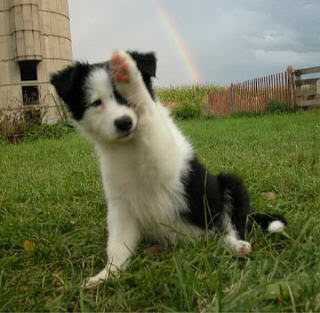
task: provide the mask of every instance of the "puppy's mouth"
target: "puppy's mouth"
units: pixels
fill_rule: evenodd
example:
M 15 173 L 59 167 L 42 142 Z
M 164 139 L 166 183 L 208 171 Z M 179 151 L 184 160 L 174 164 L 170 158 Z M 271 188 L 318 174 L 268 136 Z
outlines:
M 120 133 L 118 138 L 120 139 L 118 140 L 122 140 L 125 141 L 131 139 L 134 135 L 138 125 L 137 123 L 135 126 L 128 131 L 124 132 L 122 132 Z
M 128 132 L 121 134 L 120 135 L 120 139 L 125 138 L 131 137 L 133 135 L 133 131 L 128 131 Z

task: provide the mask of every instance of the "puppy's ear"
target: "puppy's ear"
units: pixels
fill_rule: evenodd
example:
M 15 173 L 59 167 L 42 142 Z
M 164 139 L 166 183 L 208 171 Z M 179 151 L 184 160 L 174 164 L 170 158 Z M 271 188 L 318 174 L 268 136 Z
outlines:
M 81 89 L 85 78 L 88 73 L 89 69 L 89 64 L 77 62 L 72 65 L 67 67 L 66 68 L 51 75 L 50 82 L 55 88 L 58 94 L 66 103 L 70 103 L 72 101 L 72 97 L 77 91 L 77 89 Z
M 157 61 L 154 53 L 153 52 L 147 53 L 143 53 L 127 51 L 136 62 L 138 68 L 144 76 L 155 77 L 156 75 L 156 65 Z
M 88 75 L 89 71 L 89 65 L 90 64 L 86 63 L 77 62 L 72 65 L 67 67 L 66 68 L 51 75 L 50 82 L 56 89 L 57 93 L 68 106 L 73 116 L 76 120 L 80 120 L 82 117 L 85 109 L 84 98 L 84 91 L 83 87 L 85 79 Z

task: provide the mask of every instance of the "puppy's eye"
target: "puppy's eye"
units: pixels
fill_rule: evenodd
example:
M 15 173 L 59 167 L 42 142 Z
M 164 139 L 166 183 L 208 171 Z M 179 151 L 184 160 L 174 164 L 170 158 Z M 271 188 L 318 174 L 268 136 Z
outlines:
M 102 105 L 102 100 L 100 99 L 98 99 L 94 101 L 91 105 L 92 106 L 97 107 L 101 105 Z

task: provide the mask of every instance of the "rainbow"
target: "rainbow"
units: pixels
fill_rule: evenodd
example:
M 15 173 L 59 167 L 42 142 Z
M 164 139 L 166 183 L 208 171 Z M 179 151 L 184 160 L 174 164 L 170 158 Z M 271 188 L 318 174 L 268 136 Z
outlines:
M 170 16 L 166 11 L 161 5 L 159 0 L 153 0 L 153 2 L 159 15 L 161 18 L 172 38 L 181 56 L 191 78 L 194 83 L 200 83 L 200 74 L 192 57 L 189 51 L 188 47 L 183 38 L 179 32 L 174 22 Z

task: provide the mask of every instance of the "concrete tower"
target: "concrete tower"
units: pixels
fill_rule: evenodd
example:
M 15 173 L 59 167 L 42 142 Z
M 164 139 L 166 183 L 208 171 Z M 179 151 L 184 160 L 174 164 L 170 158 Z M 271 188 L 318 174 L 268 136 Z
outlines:
M 68 0 L 0 0 L 0 108 L 9 107 L 14 110 L 33 108 L 33 110 L 25 110 L 25 118 L 32 113 L 32 118 L 38 118 L 47 122 L 54 122 L 57 118 L 57 111 L 54 107 L 53 90 L 49 83 L 50 73 L 59 70 L 72 62 L 72 47 L 68 4 Z

